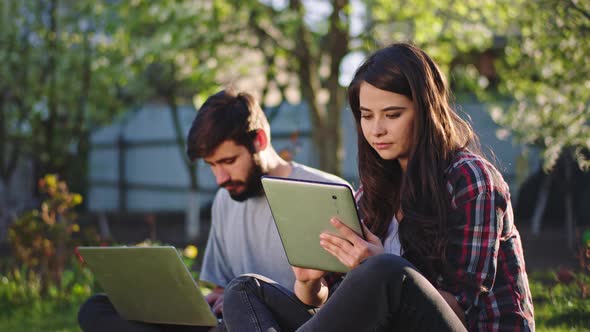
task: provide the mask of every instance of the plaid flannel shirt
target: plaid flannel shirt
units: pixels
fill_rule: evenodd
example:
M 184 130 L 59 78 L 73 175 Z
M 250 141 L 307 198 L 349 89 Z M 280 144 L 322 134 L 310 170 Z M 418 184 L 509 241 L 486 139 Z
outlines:
M 454 294 L 458 302 L 465 310 L 469 330 L 478 331 L 534 331 L 533 304 L 528 282 L 520 236 L 514 224 L 513 214 L 508 187 L 497 170 L 479 156 L 461 151 L 446 171 L 446 186 L 451 199 L 451 213 L 449 217 L 449 242 L 447 247 L 446 258 L 454 270 L 455 277 L 472 282 L 481 289 L 469 291 L 458 285 L 446 283 L 443 279 L 438 286 L 442 289 Z
M 469 290 L 460 285 L 446 282 L 440 277 L 437 288 L 447 291 L 454 295 L 464 310 L 469 331 L 534 331 L 533 305 L 526 272 L 520 236 L 514 224 L 513 215 L 508 187 L 497 170 L 487 162 L 476 155 L 460 151 L 445 172 L 446 186 L 450 196 L 449 239 L 446 254 L 447 261 L 453 269 L 454 276 L 460 280 L 466 280 L 477 286 L 479 290 Z M 326 279 L 329 285 L 336 283 L 343 276 L 338 274 L 327 274 Z M 362 195 L 362 186 L 356 194 L 357 202 Z

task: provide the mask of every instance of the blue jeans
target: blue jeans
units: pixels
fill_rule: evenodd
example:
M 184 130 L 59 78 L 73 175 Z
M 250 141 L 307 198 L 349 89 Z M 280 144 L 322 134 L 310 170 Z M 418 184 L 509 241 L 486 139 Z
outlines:
M 277 284 L 260 277 L 250 276 L 241 276 L 233 280 L 225 290 L 224 301 L 224 321 L 228 331 L 320 331 L 324 332 L 335 331 L 466 331 L 461 321 L 431 283 L 426 279 L 406 260 L 398 256 L 385 254 L 369 258 L 348 274 L 319 311 L 300 302 L 293 293 Z

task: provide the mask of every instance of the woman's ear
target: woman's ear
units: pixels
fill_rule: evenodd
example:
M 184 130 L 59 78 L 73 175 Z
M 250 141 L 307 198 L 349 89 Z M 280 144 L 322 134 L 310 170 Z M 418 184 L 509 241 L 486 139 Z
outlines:
M 264 129 L 258 129 L 256 135 L 254 139 L 254 147 L 256 152 L 259 152 L 266 149 L 269 143 L 268 137 Z

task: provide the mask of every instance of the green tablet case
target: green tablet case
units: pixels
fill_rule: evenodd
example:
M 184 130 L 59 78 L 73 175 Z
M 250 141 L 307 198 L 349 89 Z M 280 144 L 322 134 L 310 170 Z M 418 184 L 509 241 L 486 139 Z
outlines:
M 319 235 L 324 231 L 341 237 L 339 231 L 330 224 L 331 217 L 336 217 L 362 237 L 362 230 L 357 212 L 353 194 L 349 186 L 343 184 L 298 180 L 267 176 L 262 176 L 262 182 L 265 193 L 289 263 L 294 266 L 337 272 L 347 272 L 348 268 L 335 257 L 321 247 Z

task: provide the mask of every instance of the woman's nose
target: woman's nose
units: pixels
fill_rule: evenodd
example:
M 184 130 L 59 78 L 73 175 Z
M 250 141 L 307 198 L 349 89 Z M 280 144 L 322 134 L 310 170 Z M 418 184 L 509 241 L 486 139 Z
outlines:
M 378 119 L 374 121 L 372 128 L 372 132 L 373 136 L 378 137 L 382 136 L 386 133 L 386 129 L 382 121 Z

